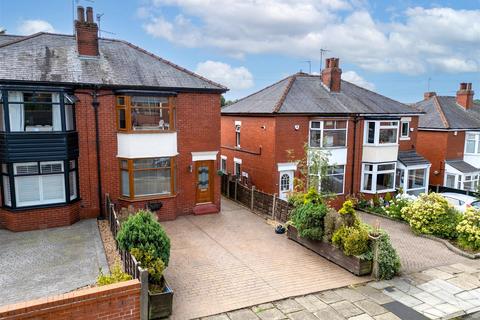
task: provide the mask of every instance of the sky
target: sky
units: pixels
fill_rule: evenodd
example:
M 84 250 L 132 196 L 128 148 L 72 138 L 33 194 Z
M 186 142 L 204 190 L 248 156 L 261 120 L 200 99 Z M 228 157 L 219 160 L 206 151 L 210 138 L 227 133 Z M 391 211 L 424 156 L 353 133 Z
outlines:
M 94 7 L 94 14 L 101 14 L 100 27 L 102 37 L 123 39 L 230 88 L 225 98 L 232 100 L 244 97 L 298 71 L 320 73 L 320 49 L 327 50 L 322 57 L 338 57 L 343 71 L 342 78 L 401 102 L 410 103 L 421 100 L 425 91 L 434 91 L 441 95 L 454 95 L 461 82 L 472 82 L 480 97 L 480 0 L 409 1 L 337 0 L 132 0 L 125 1 L 104 0 L 0 0 L 0 29 L 6 29 L 7 34 L 30 34 L 41 31 L 73 34 L 73 8 L 78 5 Z

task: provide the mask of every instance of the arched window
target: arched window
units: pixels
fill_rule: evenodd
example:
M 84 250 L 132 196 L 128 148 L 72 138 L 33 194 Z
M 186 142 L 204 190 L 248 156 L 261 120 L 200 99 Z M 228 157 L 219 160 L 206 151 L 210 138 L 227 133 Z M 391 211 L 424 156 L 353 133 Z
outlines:
M 290 178 L 289 174 L 286 173 L 281 176 L 281 182 L 280 180 L 281 186 L 281 191 L 289 191 L 290 189 Z

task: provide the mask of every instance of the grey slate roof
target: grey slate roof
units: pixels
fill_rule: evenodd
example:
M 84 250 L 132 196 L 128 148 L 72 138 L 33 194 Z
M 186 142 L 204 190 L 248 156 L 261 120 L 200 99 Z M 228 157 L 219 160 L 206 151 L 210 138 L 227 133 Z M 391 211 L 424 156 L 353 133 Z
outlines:
M 79 57 L 75 36 L 43 33 L 33 35 L 0 44 L 0 80 L 12 80 L 34 82 L 40 81 L 44 82 L 75 83 L 121 86 L 193 89 L 204 89 L 222 91 L 226 91 L 226 88 L 154 55 L 125 41 L 99 38 L 100 57 Z
M 450 96 L 435 96 L 429 99 L 416 103 L 416 109 L 426 112 L 420 116 L 419 125 L 420 128 L 431 129 L 480 129 L 480 104 L 475 104 L 467 110 L 456 103 L 456 97 Z
M 355 113 L 364 114 L 419 114 L 418 110 L 343 80 L 341 84 L 341 89 L 340 93 L 329 92 L 323 85 L 319 76 L 315 76 L 302 73 L 297 73 L 238 101 L 222 109 L 222 114 L 272 114 L 276 113 L 283 114 L 351 114 Z
M 430 164 L 430 162 L 420 155 L 414 150 L 411 150 L 407 151 L 399 151 L 398 156 L 398 161 L 399 161 L 406 166 L 410 166 L 424 164 Z
M 23 38 L 23 36 L 9 35 L 4 34 L 0 34 L 0 45 L 2 45 L 12 41 L 18 40 L 22 38 Z
M 446 163 L 459 171 L 463 173 L 469 173 L 476 172 L 480 171 L 480 169 L 473 166 L 466 162 L 462 160 L 447 160 Z

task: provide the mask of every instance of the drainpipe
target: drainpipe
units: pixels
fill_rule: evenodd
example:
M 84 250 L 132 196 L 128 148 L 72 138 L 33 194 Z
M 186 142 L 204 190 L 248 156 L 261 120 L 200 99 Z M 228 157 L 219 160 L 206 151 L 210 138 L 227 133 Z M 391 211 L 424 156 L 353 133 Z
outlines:
M 353 147 L 352 158 L 353 160 L 351 172 L 351 180 L 350 195 L 353 196 L 354 194 L 355 173 L 356 159 L 356 145 L 357 133 L 357 129 L 358 115 L 354 115 L 353 122 L 354 122 L 353 135 Z
M 99 220 L 105 219 L 104 212 L 102 204 L 102 200 L 103 198 L 102 193 L 101 168 L 100 147 L 100 143 L 99 138 L 100 140 L 99 128 L 98 109 L 100 105 L 98 98 L 97 91 L 95 90 L 92 95 L 93 99 L 92 102 L 92 106 L 94 110 L 95 122 L 96 149 L 97 167 L 97 173 L 98 195 L 98 200 L 100 212 Z

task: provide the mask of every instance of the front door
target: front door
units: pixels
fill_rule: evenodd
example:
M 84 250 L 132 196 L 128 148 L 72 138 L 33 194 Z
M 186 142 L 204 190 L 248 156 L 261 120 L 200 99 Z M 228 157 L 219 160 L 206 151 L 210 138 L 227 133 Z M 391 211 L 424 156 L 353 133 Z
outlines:
M 196 191 L 196 203 L 206 203 L 213 202 L 213 164 L 214 164 L 213 160 L 206 160 L 202 161 L 195 161 L 196 183 L 197 186 Z
M 279 198 L 283 200 L 287 200 L 288 196 L 292 191 L 293 193 L 293 180 L 294 172 L 290 170 L 288 171 L 280 171 L 279 174 Z

